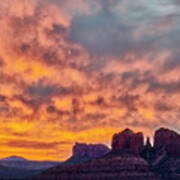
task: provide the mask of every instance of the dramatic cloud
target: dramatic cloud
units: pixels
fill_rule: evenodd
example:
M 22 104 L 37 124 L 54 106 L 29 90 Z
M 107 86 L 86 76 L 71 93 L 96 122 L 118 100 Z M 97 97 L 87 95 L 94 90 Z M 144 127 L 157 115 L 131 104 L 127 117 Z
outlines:
M 144 131 L 145 135 L 152 135 L 153 130 L 161 126 L 166 126 L 180 131 L 180 92 L 180 55 L 179 51 L 180 41 L 180 4 L 178 0 L 138 0 L 134 3 L 130 0 L 78 0 L 74 1 L 70 0 L 2 0 L 0 4 L 0 104 L 0 119 L 1 157 L 12 155 L 18 155 L 33 159 L 39 159 L 60 160 L 65 159 L 70 155 L 73 143 L 77 141 L 91 143 L 105 143 L 109 145 L 112 134 L 126 127 Z

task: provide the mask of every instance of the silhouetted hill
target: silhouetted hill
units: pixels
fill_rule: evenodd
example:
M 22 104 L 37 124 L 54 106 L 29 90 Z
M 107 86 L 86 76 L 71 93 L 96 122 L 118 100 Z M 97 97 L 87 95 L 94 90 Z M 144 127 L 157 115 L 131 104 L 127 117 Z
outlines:
M 16 161 L 21 162 L 25 162 L 29 161 L 25 159 L 25 158 L 17 156 L 11 156 L 6 158 L 0 159 L 0 162 L 11 162 Z
M 34 175 L 36 175 L 49 168 L 57 166 L 61 164 L 61 162 L 47 161 L 31 161 L 26 159 L 22 157 L 14 156 L 9 156 L 11 157 L 4 158 L 0 160 L 0 179 L 20 179 L 30 177 Z
M 6 158 L 0 159 L 0 165 L 5 166 L 3 167 L 16 168 L 30 170 L 42 170 L 50 168 L 61 164 L 63 162 L 57 161 L 58 162 L 54 161 L 36 161 L 28 160 L 22 157 L 14 156 L 10 156 L 12 157 L 8 157 Z

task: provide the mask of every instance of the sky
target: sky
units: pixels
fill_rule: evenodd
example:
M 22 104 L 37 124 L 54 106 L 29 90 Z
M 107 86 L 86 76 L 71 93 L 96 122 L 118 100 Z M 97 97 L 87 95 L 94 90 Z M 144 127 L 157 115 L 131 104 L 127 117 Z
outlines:
M 180 0 L 138 0 L 134 1 L 129 0 L 2 0 L 0 3 L 0 135 L 0 158 L 12 155 L 22 156 L 29 159 L 44 160 L 65 160 L 71 155 L 72 147 L 75 142 L 98 143 L 111 144 L 111 138 L 114 133 L 128 127 L 136 131 L 142 131 L 144 135 L 153 137 L 153 131 L 161 127 L 167 127 L 180 132 L 180 54 L 179 50 L 180 42 Z

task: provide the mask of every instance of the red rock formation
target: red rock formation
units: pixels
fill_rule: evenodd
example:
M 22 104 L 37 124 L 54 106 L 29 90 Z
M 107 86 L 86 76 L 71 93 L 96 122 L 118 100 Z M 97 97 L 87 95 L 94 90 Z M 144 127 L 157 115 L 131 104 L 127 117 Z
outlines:
M 102 144 L 89 144 L 89 145 L 82 143 L 77 143 L 73 146 L 72 153 L 73 153 L 71 157 L 64 162 L 64 164 L 76 164 L 98 158 L 105 155 L 106 154 L 111 150 L 106 146 Z
M 74 147 L 73 148 L 73 156 L 83 157 L 86 156 L 92 158 L 96 158 L 102 156 L 106 154 L 110 151 L 108 147 L 102 144 L 89 144 L 89 145 L 81 143 L 76 143 Z
M 163 147 L 163 146 L 171 143 L 173 139 L 177 137 L 178 135 L 177 133 L 171 130 L 163 128 L 158 129 L 155 133 L 154 140 L 154 148 L 156 148 Z
M 180 135 L 177 133 L 171 130 L 163 128 L 161 128 L 155 132 L 154 141 L 154 147 L 155 149 L 159 149 L 163 148 L 165 149 L 167 154 L 169 155 L 167 156 L 178 158 L 176 157 L 180 157 Z
M 134 133 L 129 129 L 125 129 L 125 130 L 118 134 L 116 134 L 113 136 L 112 143 L 112 150 L 120 150 L 129 149 L 130 145 L 130 141 Z
M 129 129 L 125 129 L 125 130 L 119 133 L 114 135 L 112 141 L 112 151 L 126 151 L 131 153 L 136 156 L 139 156 L 141 151 L 142 151 L 143 147 L 143 134 L 141 133 L 135 133 Z
M 135 155 L 137 156 L 140 155 L 141 151 L 142 153 L 143 145 L 143 140 L 144 142 L 143 138 L 143 134 L 141 133 L 137 133 L 133 135 L 130 141 L 130 152 L 131 152 Z

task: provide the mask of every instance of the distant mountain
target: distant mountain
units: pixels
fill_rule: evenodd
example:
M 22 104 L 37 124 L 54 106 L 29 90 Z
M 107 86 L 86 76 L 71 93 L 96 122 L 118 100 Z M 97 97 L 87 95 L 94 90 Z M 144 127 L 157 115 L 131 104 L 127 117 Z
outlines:
M 5 166 L 3 167 L 18 168 L 29 170 L 42 170 L 50 168 L 61 164 L 63 162 L 57 161 L 34 161 L 28 160 L 22 157 L 15 156 L 11 156 L 6 158 L 0 159 L 0 165 Z
M 27 178 L 36 175 L 49 168 L 56 167 L 54 166 L 58 166 L 63 162 L 49 161 L 31 161 L 26 159 L 22 157 L 16 156 L 11 156 L 6 158 L 0 159 L 0 179 L 18 179 Z
M 27 161 L 25 158 L 16 156 L 11 156 L 6 158 L 0 159 L 0 162 L 3 162 L 1 161 L 6 162 L 12 162 L 17 161 L 22 162 Z

